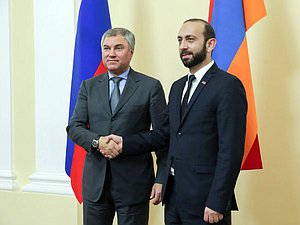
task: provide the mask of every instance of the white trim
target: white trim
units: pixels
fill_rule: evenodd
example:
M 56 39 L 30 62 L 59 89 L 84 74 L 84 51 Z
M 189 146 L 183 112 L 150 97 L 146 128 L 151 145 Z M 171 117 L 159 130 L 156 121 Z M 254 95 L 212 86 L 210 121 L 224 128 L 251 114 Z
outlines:
M 0 123 L 1 128 L 0 131 L 0 189 L 11 190 L 17 189 L 18 187 L 13 169 L 12 148 L 12 121 L 11 116 L 12 112 L 11 107 L 11 77 L 10 40 L 10 31 L 9 0 L 1 0 L 0 3 L 0 69 L 0 106 L 1 104 Z
M 14 190 L 19 188 L 18 184 L 16 180 L 16 176 L 12 171 L 8 170 L 0 170 L 0 189 L 5 190 Z
M 23 188 L 23 191 L 28 192 L 48 193 L 55 194 L 72 195 L 70 180 L 65 173 L 65 156 L 67 135 L 65 130 L 68 121 L 69 101 L 72 71 L 75 34 L 74 29 L 74 0 L 46 0 L 42 1 L 38 0 L 34 0 L 34 18 L 35 82 L 35 147 L 36 151 L 35 158 L 35 173 L 29 177 L 30 183 Z
M 73 193 L 72 189 L 70 185 L 70 181 L 67 175 L 58 174 L 50 173 L 35 173 L 29 177 L 31 183 L 25 186 L 23 189 L 24 192 L 28 192 L 45 193 L 52 194 L 69 195 L 73 195 Z

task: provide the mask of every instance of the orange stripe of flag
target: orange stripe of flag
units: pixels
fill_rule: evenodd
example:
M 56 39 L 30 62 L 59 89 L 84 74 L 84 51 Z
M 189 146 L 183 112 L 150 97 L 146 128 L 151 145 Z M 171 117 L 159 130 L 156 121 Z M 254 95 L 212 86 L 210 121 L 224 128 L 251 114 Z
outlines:
M 265 7 L 264 2 L 263 0 L 243 0 L 244 15 L 246 31 L 253 25 L 265 16 L 266 16 L 266 11 Z
M 230 66 L 228 72 L 233 74 L 237 76 L 242 82 L 245 88 L 247 97 L 248 104 L 247 121 L 247 126 L 245 144 L 245 149 L 243 161 L 242 165 L 242 169 L 245 162 L 251 150 L 255 140 L 258 132 L 256 112 L 255 105 L 253 89 L 251 77 L 250 66 L 248 52 L 247 41 L 245 37 L 241 45 Z

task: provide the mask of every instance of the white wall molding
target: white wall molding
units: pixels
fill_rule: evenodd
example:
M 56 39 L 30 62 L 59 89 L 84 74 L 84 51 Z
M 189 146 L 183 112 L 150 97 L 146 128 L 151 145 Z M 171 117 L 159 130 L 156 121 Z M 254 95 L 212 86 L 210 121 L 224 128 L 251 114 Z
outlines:
M 10 47 L 10 33 L 9 6 L 9 0 L 0 0 L 0 103 L 1 107 L 0 120 L 0 189 L 10 190 L 17 189 L 18 187 L 15 174 L 13 170 L 12 147 L 12 136 L 11 101 L 11 88 Z
M 0 189 L 5 190 L 14 190 L 18 188 L 18 184 L 16 180 L 16 176 L 14 172 L 11 170 L 0 170 Z
M 48 193 L 53 194 L 74 195 L 70 186 L 70 182 L 67 176 L 61 173 L 56 173 L 58 174 L 52 173 L 36 173 L 32 175 L 29 178 L 31 182 L 26 186 L 23 189 L 24 192 Z
M 72 71 L 75 27 L 74 17 L 75 9 L 75 4 L 74 0 L 48 0 L 42 1 L 38 0 L 34 0 L 34 24 L 35 68 L 35 116 L 36 162 L 36 172 L 28 178 L 32 181 L 22 190 L 26 191 L 61 194 L 72 194 L 69 177 L 65 173 L 65 156 L 67 135 L 65 129 L 68 121 L 69 101 Z

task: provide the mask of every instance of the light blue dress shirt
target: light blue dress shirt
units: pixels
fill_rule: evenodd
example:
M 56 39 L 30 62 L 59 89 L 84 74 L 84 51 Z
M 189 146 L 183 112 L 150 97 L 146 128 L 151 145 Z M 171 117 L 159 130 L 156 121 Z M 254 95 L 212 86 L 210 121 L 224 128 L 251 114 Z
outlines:
M 119 85 L 120 93 L 121 95 L 123 91 L 128 78 L 128 74 L 130 69 L 129 67 L 127 70 L 118 76 L 119 77 L 124 78 L 120 81 Z M 113 75 L 109 72 L 108 71 L 109 85 L 109 94 L 110 94 L 109 96 L 111 97 L 112 92 L 114 88 L 114 82 L 110 79 L 115 76 Z

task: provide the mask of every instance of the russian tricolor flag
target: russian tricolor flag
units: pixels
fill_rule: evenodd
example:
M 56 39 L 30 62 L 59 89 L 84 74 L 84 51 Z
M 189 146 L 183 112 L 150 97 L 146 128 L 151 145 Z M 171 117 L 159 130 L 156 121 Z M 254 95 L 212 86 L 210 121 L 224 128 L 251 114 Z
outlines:
M 209 20 L 216 32 L 217 45 L 213 53 L 213 58 L 217 63 L 219 67 L 228 72 L 237 76 L 242 82 L 246 90 L 248 105 L 247 122 L 245 146 L 245 151 L 241 169 L 262 169 L 262 164 L 258 136 L 258 131 L 254 97 L 252 83 L 247 45 L 246 32 L 249 28 L 266 15 L 266 12 L 263 0 L 211 0 L 210 5 Z
M 102 63 L 101 56 L 101 48 L 100 43 L 102 35 L 109 29 L 111 28 L 111 24 L 108 4 L 107 0 L 82 0 L 78 17 L 76 39 L 75 44 L 72 79 L 69 112 L 69 119 L 71 118 L 76 103 L 77 97 L 81 82 L 84 80 L 105 72 L 106 70 Z M 71 185 L 77 199 L 81 204 L 82 200 L 82 178 L 83 168 L 86 152 L 83 148 L 75 144 L 68 138 L 67 143 L 65 170 L 68 175 L 71 179 Z

